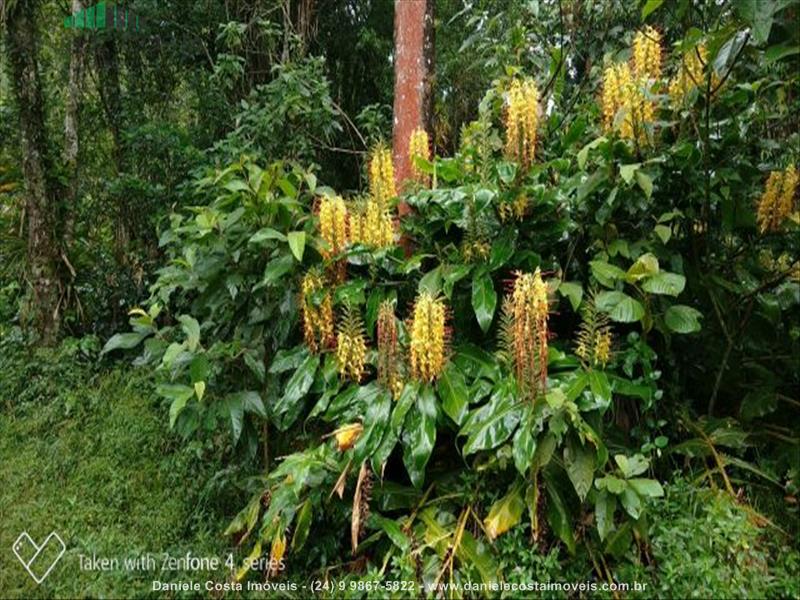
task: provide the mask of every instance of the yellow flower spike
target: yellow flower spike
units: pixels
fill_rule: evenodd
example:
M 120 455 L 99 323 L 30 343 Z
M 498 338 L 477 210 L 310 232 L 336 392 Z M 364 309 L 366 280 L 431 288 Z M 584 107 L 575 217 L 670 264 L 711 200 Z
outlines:
M 340 375 L 344 378 L 348 378 L 357 383 L 361 380 L 364 374 L 367 350 L 363 324 L 359 315 L 348 307 L 342 320 L 338 331 L 336 355 Z
M 319 210 L 320 235 L 326 243 L 328 248 L 322 252 L 326 258 L 339 253 L 343 251 L 347 244 L 347 230 L 348 218 L 347 209 L 344 200 L 339 196 L 325 197 L 321 200 Z
M 378 381 L 385 387 L 391 391 L 394 398 L 398 398 L 403 387 L 400 370 L 400 353 L 398 341 L 398 331 L 393 302 L 388 299 L 380 305 L 376 323 L 378 359 L 377 369 L 378 373 Z
M 549 304 L 547 287 L 542 278 L 539 268 L 534 273 L 519 274 L 514 284 L 510 302 L 510 353 L 520 393 L 533 400 L 547 389 L 548 323 Z
M 417 128 L 412 133 L 409 140 L 409 156 L 411 167 L 412 177 L 417 181 L 427 185 L 429 177 L 420 171 L 416 165 L 415 160 L 418 157 L 423 159 L 429 162 L 431 154 L 429 138 L 427 132 L 421 128 Z
M 611 356 L 611 350 L 612 336 L 609 328 L 604 328 L 597 332 L 593 351 L 594 355 L 594 362 L 600 366 L 605 367 L 609 361 Z
M 506 155 L 527 166 L 534 160 L 536 146 L 539 115 L 539 93 L 534 79 L 513 79 L 508 92 L 508 104 L 505 116 L 506 140 Z
M 376 146 L 372 152 L 369 164 L 369 181 L 371 194 L 381 211 L 388 210 L 389 201 L 397 195 L 395 187 L 393 166 L 391 150 L 381 143 Z
M 416 299 L 410 326 L 410 364 L 413 377 L 422 381 L 433 382 L 441 373 L 445 363 L 446 330 L 445 325 L 445 306 L 443 301 L 426 292 L 422 292 Z
M 793 164 L 784 171 L 771 171 L 757 206 L 757 222 L 761 233 L 779 231 L 785 219 L 791 216 L 794 205 L 794 199 L 798 183 L 798 174 Z
M 340 427 L 334 433 L 335 440 L 339 451 L 345 451 L 353 447 L 363 431 L 363 425 L 357 422 Z
M 643 29 L 636 33 L 633 43 L 633 72 L 638 78 L 653 79 L 659 79 L 661 75 L 661 34 L 651 26 L 647 26 Z
M 668 90 L 672 107 L 680 107 L 691 91 L 697 87 L 704 87 L 706 83 L 706 68 L 712 68 L 708 64 L 708 51 L 704 45 L 699 45 L 685 53 L 681 60 L 681 64 L 676 75 L 669 81 Z M 712 69 L 711 76 L 712 89 L 719 85 L 719 78 Z
M 329 291 L 325 293 L 318 305 L 314 304 L 312 296 L 325 288 L 325 282 L 318 272 L 312 271 L 305 275 L 301 287 L 301 294 L 300 303 L 304 337 L 306 344 L 311 352 L 317 352 L 323 347 L 329 347 L 333 345 L 334 339 L 333 310 L 332 300 Z

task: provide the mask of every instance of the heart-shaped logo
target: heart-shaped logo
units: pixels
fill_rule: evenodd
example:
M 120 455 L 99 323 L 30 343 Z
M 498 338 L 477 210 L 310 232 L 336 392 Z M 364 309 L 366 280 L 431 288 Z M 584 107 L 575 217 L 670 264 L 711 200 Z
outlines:
M 22 532 L 12 546 L 13 552 L 32 578 L 39 584 L 47 577 L 65 552 L 66 546 L 58 534 L 52 531 L 41 544 L 36 544 L 27 532 Z

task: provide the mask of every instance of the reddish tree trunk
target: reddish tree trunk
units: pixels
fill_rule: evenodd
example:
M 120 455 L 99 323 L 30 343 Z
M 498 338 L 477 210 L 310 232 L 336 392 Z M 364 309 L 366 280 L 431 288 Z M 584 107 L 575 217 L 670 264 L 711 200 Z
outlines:
M 411 165 L 408 153 L 409 138 L 414 130 L 419 127 L 428 130 L 431 115 L 432 83 L 434 52 L 434 0 L 395 0 L 394 42 L 395 50 L 395 73 L 393 139 L 393 157 L 395 178 L 398 191 L 402 190 L 404 182 L 411 177 Z M 409 209 L 407 205 L 401 204 L 398 211 L 401 215 L 407 213 Z

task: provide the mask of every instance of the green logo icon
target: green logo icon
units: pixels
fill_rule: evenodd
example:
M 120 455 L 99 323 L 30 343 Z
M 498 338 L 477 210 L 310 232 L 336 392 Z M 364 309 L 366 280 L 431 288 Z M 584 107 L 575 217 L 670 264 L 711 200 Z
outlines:
M 109 7 L 106 2 L 101 2 L 96 5 L 77 12 L 64 20 L 64 26 L 69 29 L 90 30 L 127 30 L 140 31 L 141 25 L 139 17 L 124 7 L 114 5 Z

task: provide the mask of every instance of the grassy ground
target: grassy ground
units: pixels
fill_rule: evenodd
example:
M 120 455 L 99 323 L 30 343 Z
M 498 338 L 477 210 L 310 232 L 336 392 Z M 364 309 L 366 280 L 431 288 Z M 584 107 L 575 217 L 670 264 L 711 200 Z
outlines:
M 84 368 L 70 367 L 69 360 L 59 365 L 55 356 L 45 363 L 40 356 L 16 365 L 0 364 L 0 549 L 0 597 L 136 597 L 151 593 L 153 580 L 174 581 L 187 578 L 183 570 L 161 572 L 163 552 L 173 556 L 219 556 L 227 545 L 221 535 L 226 523 L 205 499 L 204 487 L 217 469 L 169 435 L 161 408 L 153 405 L 146 382 L 121 371 L 89 374 Z M 49 576 L 38 586 L 9 550 L 20 532 L 27 531 L 35 542 L 56 531 L 68 548 Z M 152 554 L 158 563 L 155 571 L 134 571 L 118 568 L 105 572 L 81 568 L 80 555 L 120 559 L 144 553 Z

